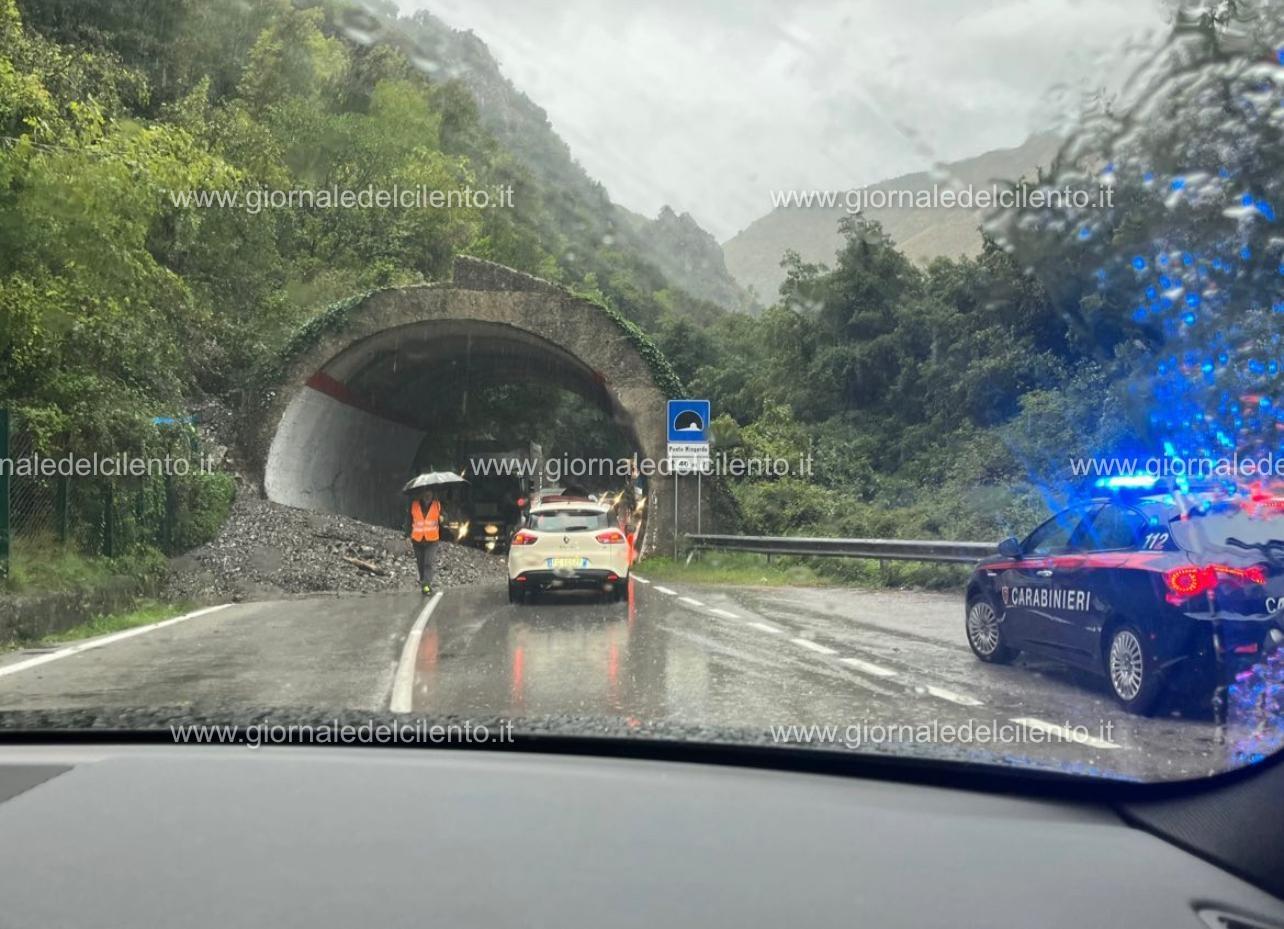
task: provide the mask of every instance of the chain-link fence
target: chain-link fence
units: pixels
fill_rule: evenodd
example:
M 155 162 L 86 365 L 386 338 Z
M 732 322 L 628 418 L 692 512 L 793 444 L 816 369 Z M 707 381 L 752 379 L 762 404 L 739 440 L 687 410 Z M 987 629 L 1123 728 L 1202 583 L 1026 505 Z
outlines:
M 173 555 L 205 540 L 220 519 L 232 492 L 228 476 L 211 473 L 192 424 L 159 420 L 132 451 L 113 454 L 78 454 L 56 440 L 41 439 L 18 415 L 8 416 L 8 449 L 4 450 L 4 435 L 0 435 L 0 497 L 7 491 L 7 509 L 0 500 L 0 572 L 7 574 L 11 562 L 65 552 L 116 557 L 145 545 Z M 0 434 L 4 430 L 4 415 L 0 412 Z
M 16 538 L 47 538 L 59 534 L 60 526 L 59 502 L 65 502 L 68 478 L 61 480 L 15 473 L 19 470 L 15 468 L 10 477 L 10 501 L 9 506 L 11 535 Z M 13 429 L 12 420 L 9 458 L 14 463 L 34 460 L 37 451 L 34 435 L 29 432 Z

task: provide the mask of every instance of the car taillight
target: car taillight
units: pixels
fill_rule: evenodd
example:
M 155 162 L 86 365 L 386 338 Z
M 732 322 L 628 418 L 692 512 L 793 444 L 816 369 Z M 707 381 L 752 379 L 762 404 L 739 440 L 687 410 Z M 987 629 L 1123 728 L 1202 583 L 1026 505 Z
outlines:
M 1169 590 L 1168 600 L 1172 603 L 1179 603 L 1216 587 L 1220 580 L 1228 578 L 1249 583 L 1262 584 L 1266 581 L 1265 568 L 1260 565 L 1240 568 L 1219 564 L 1197 566 L 1185 566 L 1169 570 L 1163 574 L 1165 583 Z
M 1169 600 L 1174 603 L 1174 596 L 1179 601 L 1198 595 L 1216 585 L 1216 574 L 1211 566 L 1184 566 L 1166 571 L 1163 576 L 1170 593 Z
M 1254 565 L 1247 568 L 1237 568 L 1221 565 L 1213 565 L 1214 569 L 1218 575 L 1246 581 L 1255 584 L 1264 584 L 1266 580 L 1265 566 L 1259 565 Z
M 515 534 L 511 541 L 511 545 L 526 545 L 535 543 L 539 538 L 536 534 L 522 530 Z
M 597 542 L 604 544 L 620 544 L 626 541 L 624 534 L 618 530 L 609 530 L 604 532 L 598 533 L 595 537 Z

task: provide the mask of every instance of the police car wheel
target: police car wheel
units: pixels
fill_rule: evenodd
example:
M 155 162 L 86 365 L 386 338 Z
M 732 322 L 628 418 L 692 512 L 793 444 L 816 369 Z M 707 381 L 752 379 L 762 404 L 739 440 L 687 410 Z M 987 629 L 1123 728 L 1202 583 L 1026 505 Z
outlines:
M 509 603 L 522 604 L 526 601 L 526 592 L 524 588 L 510 580 L 508 586 Z
M 1160 687 L 1159 676 L 1153 661 L 1146 653 L 1143 636 L 1135 626 L 1125 624 L 1115 628 L 1111 634 L 1105 658 L 1107 679 L 1115 699 L 1129 712 L 1141 715 L 1148 713 L 1157 697 Z
M 1009 663 L 1018 653 L 1003 642 L 1002 629 L 993 606 L 983 596 L 968 602 L 966 618 L 966 635 L 969 645 L 978 658 L 985 662 L 996 663 Z

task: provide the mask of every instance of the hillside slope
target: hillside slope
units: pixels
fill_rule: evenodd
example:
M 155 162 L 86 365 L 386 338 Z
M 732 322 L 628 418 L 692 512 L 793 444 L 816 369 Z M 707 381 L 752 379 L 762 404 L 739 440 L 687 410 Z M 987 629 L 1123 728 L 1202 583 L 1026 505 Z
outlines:
M 470 31 L 454 29 L 428 12 L 421 11 L 402 23 L 433 66 L 435 77 L 457 80 L 467 87 L 477 101 L 480 123 L 548 189 L 557 191 L 567 207 L 573 203 L 593 215 L 593 235 L 633 252 L 663 273 L 665 277 L 692 297 L 735 312 L 749 308 L 748 295 L 727 270 L 717 240 L 686 213 L 679 215 L 667 206 L 652 220 L 613 203 L 604 187 L 588 175 L 550 123 L 546 112 L 508 79 L 485 43 Z
M 786 275 L 779 265 L 786 250 L 796 250 L 805 261 L 829 263 L 844 243 L 838 229 L 839 220 L 848 215 L 844 207 L 820 208 L 779 207 L 754 222 L 723 245 L 727 269 L 742 286 L 754 288 L 762 302 L 771 303 Z M 879 222 L 904 254 L 921 265 L 938 256 L 976 255 L 981 245 L 978 214 L 968 209 L 900 209 L 869 209 L 862 215 Z M 1047 133 L 1034 136 L 1017 148 L 997 150 L 944 166 L 944 176 L 964 184 L 987 185 L 992 181 L 1033 177 L 1037 168 L 1048 165 L 1058 145 L 1058 137 Z M 870 185 L 870 189 L 924 191 L 941 182 L 942 171 L 912 173 Z

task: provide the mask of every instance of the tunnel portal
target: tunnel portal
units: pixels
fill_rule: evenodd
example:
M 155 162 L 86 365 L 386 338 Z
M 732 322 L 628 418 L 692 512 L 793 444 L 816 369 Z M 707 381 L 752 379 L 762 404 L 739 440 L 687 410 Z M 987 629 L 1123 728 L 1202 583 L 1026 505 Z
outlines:
M 382 290 L 355 302 L 287 356 L 277 389 L 265 398 L 256 444 L 260 450 L 264 492 L 270 500 L 302 508 L 343 514 L 372 523 L 399 527 L 405 505 L 399 489 L 433 443 L 433 426 L 424 401 L 433 390 L 457 389 L 468 380 L 556 386 L 598 408 L 611 420 L 639 456 L 660 460 L 666 451 L 665 403 L 669 395 L 638 347 L 638 337 L 600 307 L 536 278 L 478 259 L 459 258 L 451 282 Z M 658 501 L 669 496 L 673 478 L 652 476 L 647 483 L 647 513 L 643 549 L 672 531 L 672 517 Z

